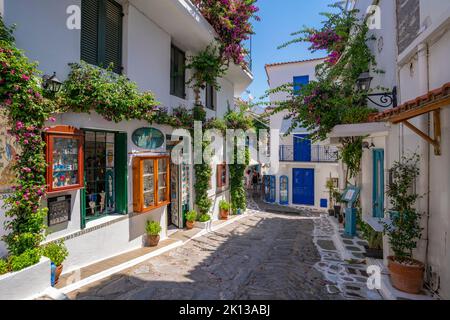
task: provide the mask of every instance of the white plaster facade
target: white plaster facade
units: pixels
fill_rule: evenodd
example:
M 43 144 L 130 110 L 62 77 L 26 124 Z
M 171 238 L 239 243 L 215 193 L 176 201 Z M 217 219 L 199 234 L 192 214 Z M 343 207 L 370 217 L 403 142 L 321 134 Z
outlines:
M 280 203 L 280 177 L 284 176 L 288 176 L 288 199 L 289 205 L 295 204 L 293 201 L 293 169 L 314 169 L 314 208 L 321 208 L 321 200 L 326 199 L 329 206 L 329 193 L 326 187 L 326 181 L 330 178 L 338 178 L 338 171 L 339 167 L 337 162 L 324 163 L 320 162 L 314 162 L 313 158 L 311 162 L 298 162 L 293 159 L 287 159 L 293 161 L 282 161 L 279 156 L 279 165 L 271 165 L 266 174 L 276 176 L 276 203 Z M 303 76 L 308 76 L 310 81 L 316 80 L 316 66 L 324 62 L 324 58 L 302 61 L 270 64 L 266 65 L 266 69 L 270 90 L 286 84 L 293 83 L 294 77 Z M 286 146 L 289 150 L 293 150 L 294 146 L 294 134 L 307 134 L 308 132 L 303 128 L 297 128 L 290 135 L 285 135 L 290 125 L 290 120 L 284 119 L 288 112 L 280 112 L 270 116 L 270 126 L 271 130 L 279 130 L 280 134 L 279 139 L 280 146 Z M 270 94 L 270 101 L 273 103 L 286 100 L 290 98 L 286 92 L 278 92 Z M 322 143 L 313 143 L 311 147 L 322 146 Z M 277 154 L 280 155 L 277 149 Z
M 434 147 L 402 124 L 374 123 L 336 127 L 330 135 L 330 141 L 338 143 L 338 137 L 355 135 L 362 136 L 370 135 L 364 140 L 372 145 L 370 150 L 364 149 L 361 175 L 358 180 L 362 188 L 361 199 L 363 218 L 378 230 L 383 230 L 373 217 L 373 149 L 384 149 L 384 178 L 386 190 L 389 179 L 389 170 L 395 161 L 399 161 L 402 156 L 410 155 L 416 152 L 420 155 L 420 175 L 416 181 L 417 193 L 422 196 L 417 203 L 417 210 L 423 213 L 421 224 L 423 228 L 422 236 L 414 253 L 414 257 L 426 264 L 425 278 L 428 289 L 442 298 L 450 300 L 450 261 L 449 248 L 450 218 L 448 214 L 449 206 L 450 172 L 447 167 L 450 162 L 450 109 L 445 107 L 441 109 L 441 156 L 435 156 Z M 399 92 L 399 105 L 441 87 L 450 81 L 450 66 L 447 61 L 450 54 L 450 2 L 445 0 L 428 1 L 420 0 L 420 29 L 411 44 L 403 52 L 398 52 L 397 39 L 398 30 L 395 1 L 385 0 L 376 1 L 366 0 L 355 0 L 355 7 L 364 13 L 370 4 L 379 4 L 382 14 L 381 29 L 372 31 L 378 39 L 383 38 L 383 48 L 380 52 L 379 45 L 371 48 L 381 69 L 387 72 L 383 75 L 374 75 L 373 88 L 379 85 L 389 89 L 397 85 Z M 409 120 L 412 124 L 427 134 L 433 137 L 433 114 L 426 114 Z M 389 247 L 388 239 L 384 237 L 385 258 L 392 253 Z M 385 194 L 385 210 L 389 210 L 390 206 L 388 198 Z
M 194 93 L 190 88 L 186 88 L 186 100 L 170 95 L 170 53 L 171 43 L 186 51 L 187 57 L 203 49 L 214 40 L 215 32 L 189 0 L 144 0 L 118 0 L 124 9 L 123 26 L 123 59 L 124 72 L 131 80 L 136 82 L 141 90 L 151 90 L 159 102 L 169 110 L 181 106 L 192 108 L 194 100 Z M 68 272 L 91 263 L 143 246 L 146 220 L 158 220 L 163 228 L 161 235 L 163 240 L 167 235 L 167 206 L 142 214 L 133 214 L 132 153 L 140 150 L 131 141 L 132 131 L 144 127 L 153 127 L 162 131 L 164 135 L 172 133 L 173 128 L 151 124 L 141 121 L 131 121 L 116 123 L 108 122 L 96 113 L 87 114 L 66 113 L 56 116 L 56 122 L 48 125 L 69 125 L 80 128 L 109 130 L 126 132 L 128 137 L 128 216 L 108 216 L 87 223 L 86 228 L 81 231 L 80 202 L 80 191 L 66 192 L 72 195 L 72 219 L 68 223 L 50 228 L 50 233 L 46 241 L 64 238 L 69 251 L 69 256 L 65 264 L 64 272 Z M 65 80 L 70 70 L 67 63 L 80 61 L 80 30 L 69 30 L 66 26 L 66 21 L 69 16 L 65 11 L 69 5 L 81 6 L 81 0 L 7 0 L 1 2 L 2 13 L 6 24 L 17 24 L 15 35 L 18 47 L 24 50 L 30 60 L 39 62 L 39 68 L 45 74 L 56 72 L 59 80 Z M 251 73 L 238 66 L 232 64 L 224 78 L 218 80 L 222 89 L 216 93 L 216 110 L 207 109 L 207 117 L 223 117 L 229 106 L 233 106 L 235 97 L 239 96 L 253 80 Z M 229 199 L 229 187 L 216 189 L 216 170 L 214 166 L 209 195 L 213 201 L 211 212 L 212 219 L 217 221 L 219 213 L 218 204 L 221 199 Z M 190 183 L 190 207 L 193 208 L 194 183 Z M 4 243 L 0 241 L 0 257 L 7 254 Z M 159 149 L 151 152 L 163 152 L 167 149 L 165 144 Z M 4 219 L 4 209 L 0 209 L 0 224 Z M 191 168 L 190 181 L 195 181 Z M 5 233 L 1 227 L 0 236 Z

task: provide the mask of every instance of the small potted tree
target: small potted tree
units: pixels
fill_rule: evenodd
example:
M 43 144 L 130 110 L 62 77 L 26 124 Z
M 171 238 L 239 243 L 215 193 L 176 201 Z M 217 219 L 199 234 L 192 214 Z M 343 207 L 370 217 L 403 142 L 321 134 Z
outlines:
M 333 202 L 335 189 L 334 183 L 332 179 L 328 179 L 326 183 L 326 189 L 328 190 L 329 194 L 329 207 L 328 212 L 329 216 L 333 216 L 335 215 L 334 210 L 334 206 L 333 208 L 334 200 Z
M 220 219 L 223 220 L 227 220 L 229 215 L 230 205 L 226 200 L 221 200 L 219 203 L 220 215 Z
M 186 228 L 189 230 L 194 228 L 194 225 L 197 218 L 197 212 L 192 210 L 186 213 Z
M 150 247 L 156 247 L 158 244 L 160 240 L 160 235 L 159 235 L 162 229 L 159 223 L 155 221 L 147 221 L 146 227 L 147 239 L 147 245 Z
M 336 190 L 333 192 L 334 206 L 334 215 L 339 221 L 339 223 L 343 223 L 342 207 L 341 204 L 342 200 L 342 196 L 340 192 Z
M 68 251 L 63 241 L 56 241 L 45 245 L 42 249 L 42 254 L 51 260 L 51 285 L 54 286 L 58 283 L 61 274 L 63 270 L 63 263 L 68 255 Z
M 391 219 L 391 223 L 385 223 L 385 232 L 388 236 L 390 245 L 394 254 L 388 257 L 388 265 L 391 281 L 394 287 L 402 291 L 413 294 L 418 294 L 422 290 L 424 274 L 424 264 L 414 259 L 412 252 L 417 246 L 417 242 L 421 237 L 422 228 L 420 226 L 420 221 L 421 215 L 414 206 L 419 196 L 414 190 L 414 183 L 419 173 L 419 155 L 415 154 L 411 157 L 403 157 L 401 161 L 395 163 L 392 169 L 392 181 L 389 185 L 387 193 L 390 199 L 392 210 L 395 214 L 390 215 Z

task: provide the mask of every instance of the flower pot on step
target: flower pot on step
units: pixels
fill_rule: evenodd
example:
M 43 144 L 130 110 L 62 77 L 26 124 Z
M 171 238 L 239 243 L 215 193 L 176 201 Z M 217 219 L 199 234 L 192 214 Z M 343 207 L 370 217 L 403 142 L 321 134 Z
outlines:
M 407 263 L 401 263 L 395 260 L 395 258 L 389 255 L 388 260 L 388 268 L 390 272 L 390 278 L 393 286 L 397 289 L 404 292 L 412 294 L 419 294 L 422 290 L 424 278 L 424 265 L 422 262 L 412 259 L 406 260 Z
M 329 216 L 334 217 L 334 216 L 335 212 L 334 214 L 334 209 L 328 209 L 328 212 Z
M 227 210 L 220 210 L 220 220 L 227 220 L 229 215 L 229 211 Z
M 63 265 L 57 266 L 52 262 L 51 265 L 51 285 L 54 287 L 58 282 L 61 274 L 63 270 Z
M 194 228 L 194 224 L 195 222 L 186 221 L 186 228 L 189 230 Z
M 148 235 L 147 238 L 147 246 L 150 247 L 155 247 L 159 244 L 160 238 L 160 236 L 158 235 Z
M 334 216 L 335 218 L 339 218 L 341 211 L 341 206 L 336 206 L 338 205 L 334 206 Z

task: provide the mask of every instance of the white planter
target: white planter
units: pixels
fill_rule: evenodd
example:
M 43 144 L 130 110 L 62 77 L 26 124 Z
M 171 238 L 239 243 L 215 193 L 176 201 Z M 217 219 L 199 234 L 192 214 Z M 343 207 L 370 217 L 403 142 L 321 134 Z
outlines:
M 210 221 L 204 222 L 195 222 L 194 227 L 195 228 L 206 229 L 208 229 L 206 230 L 211 229 L 212 223 L 211 219 Z
M 17 272 L 10 273 L 0 276 L 0 300 L 20 300 L 33 298 L 43 293 L 47 289 L 51 287 L 50 279 L 51 275 L 50 259 L 43 257 L 37 264 Z

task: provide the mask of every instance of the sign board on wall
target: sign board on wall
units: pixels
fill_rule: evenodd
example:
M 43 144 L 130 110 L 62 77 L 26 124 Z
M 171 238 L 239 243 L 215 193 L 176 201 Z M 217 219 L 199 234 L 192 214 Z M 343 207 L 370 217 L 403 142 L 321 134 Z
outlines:
M 71 195 L 66 195 L 66 196 L 51 198 L 48 199 L 48 227 L 64 223 L 70 220 L 71 206 Z

